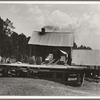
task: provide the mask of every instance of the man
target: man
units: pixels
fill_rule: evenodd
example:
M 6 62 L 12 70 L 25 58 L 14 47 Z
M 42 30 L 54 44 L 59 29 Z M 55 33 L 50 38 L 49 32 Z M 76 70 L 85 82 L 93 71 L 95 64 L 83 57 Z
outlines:
M 62 62 L 65 66 L 67 64 L 68 56 L 68 55 L 65 51 L 58 49 L 53 51 L 55 52 L 53 53 L 54 55 L 54 59 L 55 59 L 53 63 L 57 64 L 58 62 L 62 64 Z
M 68 60 L 68 55 L 65 51 L 61 50 L 60 51 L 62 54 L 60 61 L 64 63 L 64 65 L 66 65 Z
M 60 59 L 62 54 L 59 49 L 53 51 L 53 56 L 54 62 L 52 63 L 57 63 Z
M 45 60 L 46 65 L 47 64 L 51 62 L 53 59 L 53 54 L 51 52 Z

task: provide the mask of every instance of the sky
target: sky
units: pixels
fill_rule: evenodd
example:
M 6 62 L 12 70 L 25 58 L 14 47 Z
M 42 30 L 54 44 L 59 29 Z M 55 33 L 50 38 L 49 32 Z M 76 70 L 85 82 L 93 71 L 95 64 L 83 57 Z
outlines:
M 6 20 L 6 18 L 10 19 L 15 27 L 14 31 L 20 34 L 20 33 L 24 33 L 27 36 L 31 36 L 34 30 L 35 31 L 40 31 L 44 26 L 48 26 L 59 27 L 59 31 L 73 31 L 75 36 L 75 41 L 79 47 L 82 43 L 82 45 L 89 46 L 94 49 L 96 50 L 100 50 L 100 3 L 98 4 L 60 4 L 40 4 L 36 3 L 28 4 L 17 4 L 13 3 L 11 4 L 5 3 L 7 4 L 0 3 L 0 15 L 2 19 Z

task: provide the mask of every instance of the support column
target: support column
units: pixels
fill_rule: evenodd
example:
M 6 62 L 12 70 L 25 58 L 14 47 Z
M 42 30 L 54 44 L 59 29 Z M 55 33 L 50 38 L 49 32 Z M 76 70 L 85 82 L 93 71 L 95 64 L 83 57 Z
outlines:
M 83 86 L 84 85 L 85 73 L 81 72 L 83 73 L 79 72 L 81 73 L 77 73 L 77 83 L 79 86 Z
M 4 77 L 7 77 L 8 75 L 8 68 L 4 68 Z
M 32 52 L 32 48 L 30 43 L 30 54 L 29 54 L 31 58 Z
M 97 73 L 96 66 L 94 66 L 93 77 L 94 78 L 96 78 Z
M 66 82 L 66 73 L 64 72 L 62 72 L 62 80 L 61 78 L 62 82 Z
M 100 66 L 98 66 L 98 77 L 100 77 Z
M 27 67 L 27 77 L 30 77 L 30 69 L 31 68 Z
M 56 72 L 53 73 L 53 78 L 56 79 Z

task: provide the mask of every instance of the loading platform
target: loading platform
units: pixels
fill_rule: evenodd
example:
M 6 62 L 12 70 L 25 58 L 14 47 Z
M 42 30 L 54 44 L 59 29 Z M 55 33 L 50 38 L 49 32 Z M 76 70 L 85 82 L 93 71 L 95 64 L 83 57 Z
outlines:
M 62 82 L 70 82 L 74 81 L 75 82 L 79 85 L 81 86 L 82 84 L 83 86 L 85 74 L 85 69 L 86 71 L 87 67 L 80 66 L 76 66 L 62 65 L 45 65 L 47 64 L 39 65 L 25 64 L 21 63 L 21 64 L 16 63 L 12 63 L 10 64 L 0 64 L 0 73 L 2 73 L 2 76 L 6 77 L 10 76 L 14 76 L 19 77 L 23 74 L 24 75 L 23 73 L 26 73 L 26 77 L 42 77 L 47 78 L 45 77 L 49 78 L 52 77 L 53 79 L 60 78 Z

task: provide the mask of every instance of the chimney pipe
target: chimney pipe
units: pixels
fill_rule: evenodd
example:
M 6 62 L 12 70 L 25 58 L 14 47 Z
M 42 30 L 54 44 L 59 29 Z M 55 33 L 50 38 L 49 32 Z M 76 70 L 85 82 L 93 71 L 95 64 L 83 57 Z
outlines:
M 44 32 L 45 32 L 45 28 L 42 28 L 41 31 Z
M 38 34 L 43 35 L 45 34 L 45 28 L 41 28 L 41 32 Z

